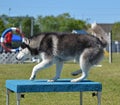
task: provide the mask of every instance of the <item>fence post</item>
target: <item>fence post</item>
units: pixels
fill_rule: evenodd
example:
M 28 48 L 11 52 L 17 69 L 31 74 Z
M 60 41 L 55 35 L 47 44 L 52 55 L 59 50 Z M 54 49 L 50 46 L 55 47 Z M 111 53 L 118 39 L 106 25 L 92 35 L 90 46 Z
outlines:
M 112 36 L 110 31 L 109 36 L 109 63 L 112 63 Z

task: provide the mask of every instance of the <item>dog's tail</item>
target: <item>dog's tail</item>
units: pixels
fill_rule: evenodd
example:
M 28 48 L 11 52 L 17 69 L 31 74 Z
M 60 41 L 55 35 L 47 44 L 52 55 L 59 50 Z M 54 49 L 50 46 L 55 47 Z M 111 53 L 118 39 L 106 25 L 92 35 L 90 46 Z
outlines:
M 95 23 L 94 23 L 92 24 L 91 25 L 91 29 L 90 29 L 93 35 L 97 37 L 101 42 L 102 44 L 103 49 L 104 48 L 108 45 L 109 41 L 109 36 L 100 26 Z

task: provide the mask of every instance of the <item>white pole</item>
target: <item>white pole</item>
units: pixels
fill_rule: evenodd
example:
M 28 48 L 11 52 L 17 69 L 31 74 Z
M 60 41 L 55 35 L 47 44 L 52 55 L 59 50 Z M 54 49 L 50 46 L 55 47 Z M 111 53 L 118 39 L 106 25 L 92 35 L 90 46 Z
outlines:
M 111 47 L 112 49 L 111 43 L 112 45 L 112 39 L 111 41 L 112 37 L 111 39 L 111 33 L 109 33 L 109 63 L 112 63 L 112 50 Z
M 22 32 L 22 27 L 21 22 L 19 26 L 20 32 Z
M 31 36 L 33 36 L 33 18 L 31 18 Z

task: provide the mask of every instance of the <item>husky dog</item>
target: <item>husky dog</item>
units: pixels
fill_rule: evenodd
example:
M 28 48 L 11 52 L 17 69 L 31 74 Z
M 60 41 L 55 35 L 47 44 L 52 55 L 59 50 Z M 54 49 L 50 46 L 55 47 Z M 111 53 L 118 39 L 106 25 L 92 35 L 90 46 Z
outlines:
M 101 30 L 103 31 L 99 33 L 96 33 L 96 36 L 90 35 L 78 35 L 70 33 L 42 33 L 39 35 L 32 38 L 24 38 L 24 41 L 21 46 L 21 49 L 18 54 L 16 58 L 19 60 L 23 59 L 23 58 L 28 55 L 32 55 L 34 56 L 39 54 L 42 60 L 40 63 L 33 67 L 32 73 L 30 79 L 30 80 L 34 80 L 36 76 L 37 72 L 54 64 L 56 64 L 56 73 L 55 77 L 47 81 L 51 82 L 55 81 L 60 78 L 61 73 L 64 62 L 69 60 L 74 59 L 78 62 L 82 71 L 82 75 L 79 77 L 75 79 L 72 79 L 71 82 L 75 82 L 80 81 L 84 79 L 88 76 L 88 72 L 92 66 L 98 63 L 102 60 L 104 54 L 104 50 L 103 49 L 107 46 L 106 33 L 102 33 L 105 31 Z M 94 25 L 93 29 L 92 30 L 94 31 L 97 25 Z

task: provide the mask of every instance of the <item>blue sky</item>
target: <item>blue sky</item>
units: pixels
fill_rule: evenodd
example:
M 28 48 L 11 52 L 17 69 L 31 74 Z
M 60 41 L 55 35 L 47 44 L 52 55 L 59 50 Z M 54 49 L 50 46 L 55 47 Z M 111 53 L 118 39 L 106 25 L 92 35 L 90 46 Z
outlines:
M 52 15 L 56 16 L 63 13 L 68 13 L 73 17 L 77 19 L 87 20 L 87 22 L 92 23 L 90 22 L 105 23 L 112 23 L 120 21 L 120 0 L 0 0 L 0 15 L 4 14 L 12 16 L 25 16 L 27 15 L 36 17 L 41 15 L 42 16 Z

